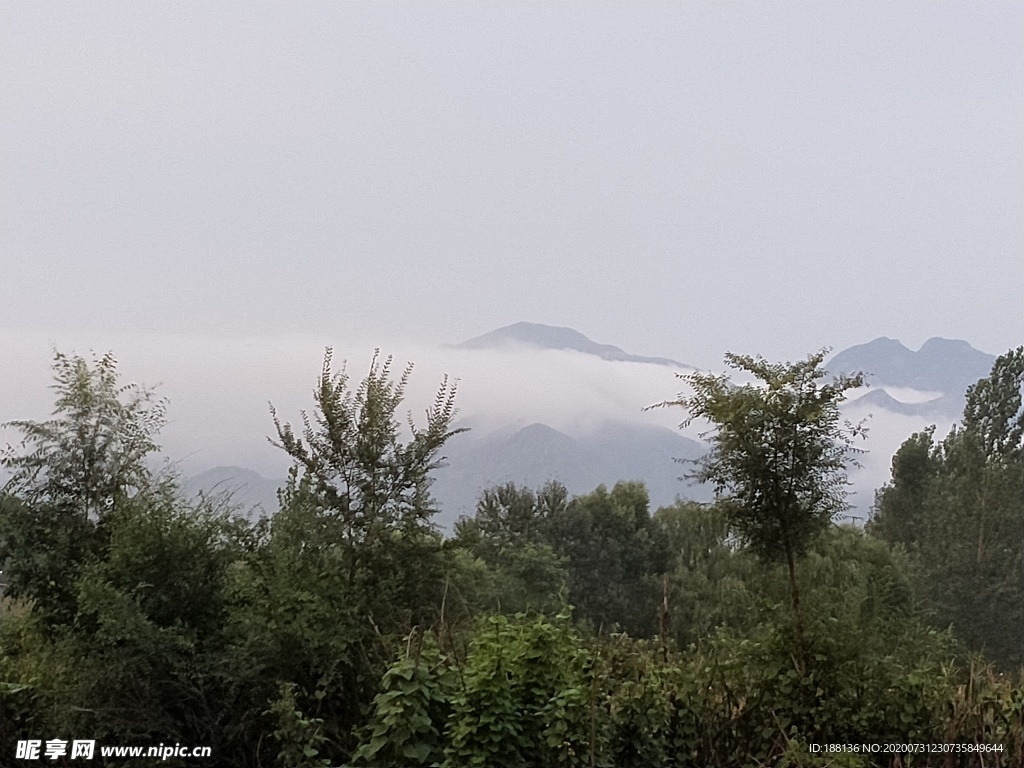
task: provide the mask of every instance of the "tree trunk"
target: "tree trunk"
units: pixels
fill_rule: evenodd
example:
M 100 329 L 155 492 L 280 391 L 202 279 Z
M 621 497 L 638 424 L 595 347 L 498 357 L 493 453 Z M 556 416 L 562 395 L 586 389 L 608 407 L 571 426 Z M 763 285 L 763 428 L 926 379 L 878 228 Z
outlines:
M 980 572 L 984 554 L 985 532 L 986 495 L 984 486 L 985 478 L 982 474 L 981 485 L 978 494 L 978 535 L 976 555 L 976 564 Z
M 804 627 L 798 586 L 795 568 L 795 554 L 792 544 L 787 540 L 785 545 L 791 593 L 791 602 L 794 613 L 794 636 L 796 648 L 797 661 L 802 675 L 806 667 L 804 639 Z
M 663 574 L 663 597 L 659 617 L 659 624 L 663 663 L 668 663 L 669 634 L 671 627 L 671 620 L 668 593 L 668 574 Z

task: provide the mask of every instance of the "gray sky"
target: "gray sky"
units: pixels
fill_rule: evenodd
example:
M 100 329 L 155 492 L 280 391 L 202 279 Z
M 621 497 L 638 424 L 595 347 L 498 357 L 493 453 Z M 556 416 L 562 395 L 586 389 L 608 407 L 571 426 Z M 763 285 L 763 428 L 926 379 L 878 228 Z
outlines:
M 960 337 L 993 354 L 1022 343 L 1024 267 L 1024 3 L 739 3 L 58 3 L 5 1 L 0 9 L 0 333 L 96 341 L 101 350 L 125 333 L 196 340 L 293 336 L 418 344 L 453 343 L 520 319 L 575 327 L 598 341 L 703 365 L 718 364 L 725 349 L 793 359 L 824 345 L 841 348 L 886 334 L 915 348 L 930 336 Z

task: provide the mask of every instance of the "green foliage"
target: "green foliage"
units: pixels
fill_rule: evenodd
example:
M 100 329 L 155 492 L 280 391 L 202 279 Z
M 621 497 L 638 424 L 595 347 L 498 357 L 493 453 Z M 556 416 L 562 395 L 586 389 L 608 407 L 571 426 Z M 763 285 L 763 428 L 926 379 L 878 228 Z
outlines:
M 171 741 L 214 744 L 225 765 L 248 766 L 275 758 L 283 765 L 321 764 L 350 754 L 352 728 L 360 722 L 398 630 L 438 616 L 447 565 L 440 538 L 430 524 L 429 472 L 437 465 L 436 452 L 451 435 L 453 391 L 443 384 L 422 430 L 410 425 L 411 439 L 402 441 L 393 415 L 402 399 L 408 369 L 399 382 L 391 382 L 388 363 L 374 365 L 359 389 L 349 392 L 344 375 L 331 376 L 329 354 L 316 396 L 320 411 L 299 438 L 278 422 L 280 443 L 297 461 L 277 516 L 253 525 L 215 510 L 205 501 L 196 506 L 181 499 L 172 478 L 156 480 L 135 463 L 156 446 L 141 439 L 162 419 L 162 411 L 146 411 L 146 397 L 115 386 L 112 358 L 104 358 L 95 374 L 78 362 L 58 370 L 59 407 L 72 415 L 33 431 L 29 422 L 17 422 L 44 446 L 16 467 L 12 493 L 2 496 L 4 544 L 14 556 L 14 573 L 48 574 L 42 569 L 69 559 L 46 514 L 51 510 L 79 526 L 65 538 L 69 546 L 82 540 L 81 532 L 96 532 L 95 540 L 69 568 L 49 576 L 63 588 L 62 616 L 40 609 L 46 599 L 14 587 L 13 594 L 36 598 L 25 621 L 13 622 L 0 651 L 5 713 L 53 732 L 91 733 L 112 743 Z M 103 477 L 123 471 L 119 483 L 81 482 L 79 497 L 63 492 L 76 456 L 95 454 Z M 73 664 L 52 664 L 52 672 L 38 673 L 38 660 L 71 659 Z M 43 634 L 37 617 L 46 618 L 53 636 Z
M 475 613 L 500 612 L 512 615 L 523 612 L 555 613 L 564 605 L 563 595 L 568 577 L 563 559 L 551 548 L 550 523 L 564 512 L 568 504 L 568 492 L 561 483 L 550 482 L 536 492 L 511 483 L 487 489 L 483 492 L 473 517 L 460 519 L 455 526 L 455 535 L 448 546 L 453 559 L 452 573 L 456 595 Z
M 900 641 L 864 648 L 845 634 L 858 618 L 839 620 L 839 625 L 809 627 L 807 667 L 796 665 L 787 642 L 788 628 L 769 620 L 741 636 L 719 632 L 700 653 L 677 654 L 621 634 L 587 642 L 560 619 L 553 622 L 498 616 L 479 622 L 465 657 L 441 651 L 427 639 L 420 652 L 409 647 L 382 680 L 373 715 L 356 753 L 358 764 L 382 765 L 503 766 L 790 766 L 895 765 L 891 756 L 869 755 L 843 761 L 831 755 L 812 756 L 807 750 L 808 743 L 973 741 L 1004 744 L 1003 766 L 1021 757 L 1021 694 L 1004 680 L 948 665 L 948 638 L 907 625 Z M 929 755 L 903 756 L 903 766 L 928 766 Z
M 475 556 L 471 550 L 460 546 L 448 546 L 448 568 L 450 599 L 454 610 L 465 618 L 485 613 L 503 613 L 510 616 L 519 613 L 556 613 L 566 608 L 566 587 L 568 576 L 562 558 L 558 557 L 549 545 L 540 544 L 504 551 L 498 557 L 488 560 Z
M 874 513 L 866 528 L 888 541 L 906 546 L 920 540 L 922 532 L 921 527 L 926 524 L 925 504 L 930 485 L 941 467 L 941 458 L 935 453 L 934 436 L 934 426 L 919 433 L 914 434 L 904 442 L 893 457 L 891 465 L 891 482 L 876 493 Z
M 862 376 L 841 376 L 824 385 L 818 382 L 829 374 L 821 368 L 827 349 L 796 363 L 770 363 L 759 357 L 726 354 L 726 362 L 735 370 L 754 376 L 759 383 L 736 385 L 726 376 L 698 372 L 679 376 L 693 389 L 693 394 L 660 405 L 678 405 L 689 411 L 683 427 L 698 419 L 706 419 L 714 430 L 707 433 L 712 450 L 701 460 L 694 478 L 713 484 L 720 495 L 732 529 L 763 558 L 782 560 L 791 551 L 799 555 L 845 506 L 845 467 L 850 458 L 852 438 L 862 433 L 864 428 L 841 424 L 839 408 L 848 390 L 864 385 Z
M 0 754 L 14 754 L 16 740 L 20 734 L 35 732 L 47 724 L 49 710 L 57 703 L 52 695 L 74 662 L 59 651 L 53 642 L 39 627 L 39 620 L 26 605 L 0 599 L 0 723 L 5 724 L 0 730 Z
M 403 432 L 395 418 L 409 371 L 394 382 L 387 363 L 374 362 L 367 378 L 355 391 L 325 363 L 315 396 L 317 411 L 299 435 L 277 421 L 279 444 L 296 460 L 277 515 L 251 524 L 206 500 L 186 501 L 171 476 L 153 477 L 145 465 L 164 411 L 145 391 L 118 387 L 112 357 L 91 365 L 77 358 L 58 358 L 56 417 L 43 425 L 15 422 L 30 438 L 24 455 L 7 450 L 15 480 L 0 497 L 0 537 L 13 590 L 0 601 L 0 752 L 13 755 L 15 740 L 47 734 L 88 734 L 105 744 L 209 743 L 225 768 L 265 765 L 468 766 L 741 766 L 926 766 L 927 757 L 813 755 L 808 743 L 882 741 L 1002 743 L 998 765 L 1024 761 L 1024 688 L 975 657 L 965 658 L 944 627 L 952 616 L 960 637 L 1009 657 L 1021 600 L 1021 401 L 1024 349 L 999 359 L 991 378 L 971 389 L 963 423 L 938 444 L 930 431 L 913 437 L 894 458 L 893 483 L 881 492 L 871 535 L 818 523 L 840 498 L 838 457 L 850 446 L 832 411 L 846 384 L 816 385 L 818 358 L 784 367 L 736 357 L 774 380 L 765 387 L 735 387 L 717 378 L 737 408 L 735 425 L 779 442 L 749 464 L 771 455 L 788 474 L 818 463 L 820 489 L 805 477 L 781 494 L 796 506 L 772 521 L 770 500 L 760 500 L 767 536 L 759 548 L 737 512 L 742 485 L 725 483 L 716 505 L 679 502 L 650 516 L 644 486 L 626 482 L 572 499 L 558 483 L 534 491 L 509 485 L 486 491 L 476 512 L 446 543 L 431 524 L 430 472 L 452 431 L 453 392 L 443 384 L 423 427 Z M 802 616 L 785 609 L 797 579 L 805 585 Z M 787 558 L 763 557 L 788 535 Z M 938 630 L 922 627 L 917 603 L 923 602 Z M 799 511 L 818 521 L 790 526 Z M 832 448 L 803 445 L 832 436 Z
M 0 498 L 0 565 L 6 561 L 5 576 L 9 596 L 32 599 L 53 623 L 69 620 L 73 613 L 73 586 L 80 566 L 101 555 L 107 543 L 107 522 L 126 502 L 148 489 L 153 479 L 145 460 L 157 449 L 154 438 L 165 422 L 165 403 L 148 390 L 134 384 L 120 385 L 115 358 L 109 353 L 91 362 L 80 356 L 70 356 L 57 352 L 53 360 L 55 398 L 53 417 L 46 421 L 15 420 L 4 425 L 21 431 L 20 450 L 8 444 L 0 459 L 0 464 L 12 472 Z
M 313 421 L 303 412 L 303 435 L 297 436 L 289 423 L 282 424 L 271 408 L 280 443 L 273 443 L 287 452 L 302 471 L 307 484 L 288 488 L 291 493 L 303 492 L 322 514 L 340 524 L 341 541 L 350 570 L 357 569 L 366 550 L 393 530 L 410 536 L 429 530 L 429 518 L 434 512 L 429 495 L 430 472 L 441 464 L 436 455 L 446 441 L 463 430 L 453 430 L 455 388 L 445 380 L 439 388 L 432 407 L 427 410 L 427 425 L 421 429 L 409 418 L 410 441 L 401 442 L 396 412 L 403 400 L 412 365 L 407 366 L 397 382 L 391 380 L 391 357 L 380 363 L 376 354 L 366 377 L 355 391 L 349 389 L 346 370 L 334 374 L 331 365 L 331 351 L 328 347 L 314 400 L 318 409 Z
M 511 621 L 503 615 L 487 619 L 480 624 L 460 676 L 461 684 L 451 699 L 452 712 L 445 730 L 446 742 L 444 768 L 467 766 L 493 766 L 500 768 L 529 765 L 583 764 L 568 760 L 583 750 L 577 734 L 564 731 L 564 717 L 574 716 L 585 702 L 584 672 L 588 663 L 587 654 L 564 619 L 551 623 L 538 619 L 531 621 Z M 552 717 L 557 710 L 563 719 Z
M 789 567 L 792 606 L 795 617 L 795 643 L 798 656 L 804 661 L 803 628 L 795 561 L 846 505 L 846 463 L 850 458 L 853 438 L 865 430 L 840 421 L 839 407 L 847 391 L 864 385 L 862 375 L 836 377 L 829 383 L 818 383 L 829 374 L 821 367 L 828 350 L 823 350 L 795 363 L 770 363 L 760 357 L 726 354 L 726 361 L 733 369 L 753 376 L 757 383 L 735 385 L 728 376 L 698 372 L 679 376 L 693 389 L 693 394 L 660 404 L 681 406 L 689 411 L 683 428 L 696 419 L 708 420 L 713 428 L 705 434 L 711 445 L 692 477 L 713 484 L 732 531 L 764 560 L 785 561 Z
M 608 632 L 621 628 L 636 634 L 653 634 L 657 627 L 656 577 L 667 570 L 668 552 L 661 530 L 651 520 L 647 491 L 641 482 L 618 482 L 610 492 L 602 485 L 592 493 L 569 499 L 564 485 L 550 482 L 536 492 L 509 484 L 484 491 L 473 518 L 459 520 L 451 547 L 466 550 L 481 561 L 497 582 L 498 593 L 475 605 L 512 614 L 524 610 L 557 611 L 565 585 L 570 602 L 574 605 L 576 617 Z M 490 580 L 479 567 L 476 574 L 483 580 Z
M 277 757 L 277 765 L 281 768 L 313 768 L 330 765 L 330 760 L 318 757 L 321 748 L 326 740 L 321 731 L 323 724 L 323 718 L 309 718 L 298 708 L 294 683 L 282 683 L 279 687 L 279 696 L 271 705 L 267 713 L 273 717 L 278 726 L 272 735 L 281 747 Z
M 257 565 L 258 578 L 282 593 L 281 616 L 295 615 L 302 624 L 314 618 L 319 629 L 292 627 L 301 634 L 311 629 L 310 638 L 330 635 L 330 623 L 339 622 L 352 630 L 340 640 L 326 638 L 326 645 L 366 646 L 377 632 L 406 632 L 412 625 L 433 621 L 445 582 L 440 538 L 430 522 L 435 511 L 429 495 L 430 472 L 439 465 L 438 451 L 458 430 L 452 430 L 455 389 L 442 383 L 422 429 L 409 420 L 409 440 L 402 441 L 396 413 L 402 402 L 411 366 L 395 382 L 391 378 L 391 358 L 381 363 L 375 358 L 366 377 L 355 390 L 349 388 L 347 373 L 332 374 L 329 348 L 314 397 L 317 409 L 313 419 L 304 413 L 301 437 L 274 416 L 281 447 L 296 461 L 288 484 L 281 494 L 282 508 L 271 524 L 269 545 Z M 277 601 L 255 594 L 252 607 L 258 614 Z M 310 614 L 295 611 L 294 605 L 315 604 L 320 608 Z
M 369 724 L 364 730 L 364 738 L 352 758 L 354 763 L 378 766 L 436 765 L 444 759 L 442 733 L 451 711 L 451 701 L 457 682 L 450 659 L 441 653 L 431 634 L 417 633 L 409 636 L 404 657 L 393 664 L 382 677 L 380 691 L 373 701 L 373 713 Z
M 304 415 L 301 436 L 274 417 L 280 446 L 295 460 L 288 484 L 281 493 L 281 509 L 265 527 L 257 546 L 233 573 L 229 633 L 231 676 L 243 681 L 250 701 L 280 695 L 267 689 L 270 680 L 296 685 L 293 695 L 301 699 L 304 691 L 316 690 L 321 696 L 315 703 L 324 753 L 333 760 L 351 753 L 353 729 L 360 723 L 396 637 L 438 618 L 445 593 L 447 561 L 440 537 L 431 524 L 434 509 L 429 495 L 430 473 L 439 463 L 437 452 L 456 431 L 450 428 L 454 415 L 454 388 L 442 383 L 422 429 L 409 420 L 408 439 L 403 440 L 396 413 L 403 400 L 410 367 L 394 382 L 389 359 L 381 363 L 375 358 L 365 379 L 353 390 L 344 371 L 333 374 L 329 349 L 314 396 L 316 415 Z
M 1024 347 L 1019 347 L 997 358 L 988 377 L 977 382 L 968 389 L 962 428 L 967 449 L 976 455 L 978 461 L 986 463 L 1002 463 L 1020 456 L 1024 442 L 1024 410 L 1022 406 L 1022 385 L 1024 381 Z
M 116 361 L 111 353 L 92 361 L 56 352 L 53 366 L 56 397 L 53 418 L 44 422 L 17 420 L 4 424 L 22 432 L 21 449 L 33 449 L 20 454 L 9 445 L 3 455 L 2 464 L 13 471 L 5 490 L 31 505 L 42 503 L 55 506 L 91 521 L 99 520 L 122 499 L 146 488 L 151 477 L 144 460 L 158 448 L 153 439 L 165 423 L 166 403 L 154 397 L 152 391 L 134 384 L 120 385 Z
M 660 530 L 651 520 L 647 491 L 641 482 L 619 482 L 610 492 L 602 485 L 592 493 L 574 498 L 563 513 L 552 516 L 549 522 L 550 542 L 555 552 L 564 558 L 569 575 L 569 599 L 576 609 L 576 616 L 605 631 L 623 630 L 637 636 L 652 636 L 657 630 L 659 577 L 668 568 L 668 551 Z
M 262 713 L 268 701 L 281 700 L 280 684 L 293 685 L 292 695 L 300 712 L 315 706 L 320 723 L 316 732 L 325 738 L 324 756 L 345 755 L 350 747 L 350 731 L 361 718 L 361 708 L 371 698 L 373 682 L 384 668 L 372 614 L 377 607 L 390 611 L 392 607 L 375 603 L 373 592 L 352 590 L 340 547 L 333 546 L 330 526 L 318 527 L 315 508 L 289 503 L 274 517 L 252 551 L 233 565 L 228 580 L 228 618 L 223 629 L 226 646 L 221 661 L 239 712 Z M 281 729 L 279 721 L 251 715 L 237 726 L 245 730 L 239 737 L 251 751 L 267 728 Z M 320 700 L 308 701 L 307 691 L 323 692 Z M 308 521 L 308 538 L 304 542 L 301 527 Z M 386 584 L 382 584 L 382 603 L 388 599 Z
M 907 547 L 912 560 L 915 590 L 937 626 L 953 625 L 958 636 L 972 649 L 985 652 L 1004 665 L 1017 666 L 1024 661 L 1024 419 L 1021 388 L 1024 383 L 1024 347 L 998 357 L 989 376 L 969 388 L 963 418 L 940 443 L 933 440 L 933 428 L 908 439 L 894 456 L 891 482 L 878 492 L 869 530 L 881 539 Z
M 107 743 L 160 742 L 226 743 L 224 687 L 217 668 L 223 648 L 219 635 L 226 618 L 225 591 L 228 569 L 239 554 L 238 523 L 213 510 L 188 507 L 166 482 L 155 489 L 135 496 L 109 521 L 109 545 L 104 555 L 82 566 L 72 586 L 75 602 L 73 621 L 55 627 L 34 611 L 20 612 L 32 604 L 15 604 L 17 610 L 0 620 L 0 670 L 7 667 L 8 681 L 24 687 L 18 699 L 31 698 L 31 719 L 19 718 L 20 739 L 39 732 L 91 734 Z
M 589 766 L 584 733 L 591 693 L 585 681 L 591 658 L 564 616 L 553 622 L 494 616 L 479 622 L 463 663 L 452 654 L 442 654 L 431 638 L 410 638 L 406 653 L 383 676 L 373 715 L 353 758 L 356 763 L 381 766 L 440 765 L 450 768 L 465 766 Z
M 730 536 L 727 518 L 719 506 L 680 501 L 669 507 L 660 508 L 654 515 L 654 523 L 663 531 L 673 567 L 667 575 L 667 596 L 670 609 L 667 629 L 678 647 L 684 648 L 692 644 L 699 648 L 721 625 L 739 629 L 757 624 L 762 612 L 761 589 L 764 569 L 752 555 Z
M 455 542 L 470 549 L 478 556 L 492 562 L 505 553 L 525 547 L 549 542 L 549 530 L 551 522 L 564 512 L 569 502 L 568 493 L 564 485 L 551 481 L 540 488 L 537 492 L 511 483 L 484 489 L 473 517 L 460 519 L 455 526 Z

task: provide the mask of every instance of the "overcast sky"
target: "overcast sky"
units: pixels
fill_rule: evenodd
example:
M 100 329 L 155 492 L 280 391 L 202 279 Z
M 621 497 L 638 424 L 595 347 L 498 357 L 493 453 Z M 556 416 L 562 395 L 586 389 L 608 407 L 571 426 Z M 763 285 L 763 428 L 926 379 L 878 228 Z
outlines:
M 575 327 L 596 340 L 701 365 L 715 364 L 726 350 L 793 358 L 825 345 L 841 348 L 885 334 L 915 347 L 933 335 L 962 338 L 994 354 L 1021 343 L 1024 287 L 1024 3 L 420 3 L 4 3 L 0 9 L 0 333 L 40 333 L 54 340 L 133 333 L 231 337 L 291 334 L 427 344 L 457 342 L 520 319 Z

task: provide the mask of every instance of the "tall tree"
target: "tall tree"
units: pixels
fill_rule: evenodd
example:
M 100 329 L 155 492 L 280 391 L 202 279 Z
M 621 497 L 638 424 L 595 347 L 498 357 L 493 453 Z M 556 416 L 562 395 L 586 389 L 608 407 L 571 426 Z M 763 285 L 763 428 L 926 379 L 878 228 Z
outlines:
M 754 607 L 753 585 L 764 586 L 763 570 L 747 550 L 741 547 L 730 537 L 728 521 L 718 506 L 678 500 L 672 506 L 659 508 L 653 517 L 654 522 L 664 533 L 670 555 L 670 567 L 665 585 L 667 603 L 665 621 L 671 626 L 677 645 L 684 648 L 692 643 L 700 647 L 704 639 L 712 635 L 716 627 L 748 628 L 756 623 L 758 612 Z
M 0 564 L 7 560 L 8 594 L 31 598 L 51 618 L 69 619 L 72 612 L 74 575 L 83 562 L 96 556 L 104 548 L 110 519 L 127 502 L 148 488 L 154 479 L 146 459 L 159 448 L 154 440 L 165 422 L 166 404 L 149 389 L 133 384 L 120 384 L 116 359 L 109 353 L 91 361 L 83 357 L 56 352 L 53 365 L 56 398 L 52 417 L 47 421 L 17 420 L 4 424 L 23 433 L 19 447 L 8 445 L 0 458 L 0 463 L 13 472 L 3 491 L 5 498 L 0 504 Z
M 397 617 L 404 611 L 419 617 L 432 604 L 423 596 L 433 580 L 440 580 L 440 541 L 431 519 L 437 511 L 430 496 L 431 472 L 443 462 L 438 453 L 446 442 L 462 429 L 453 429 L 455 386 L 445 378 L 426 414 L 426 425 L 419 427 L 409 413 L 406 438 L 397 415 L 412 368 L 410 363 L 396 380 L 392 378 L 390 357 L 382 362 L 376 353 L 367 374 L 357 388 L 350 388 L 346 371 L 333 372 L 331 348 L 327 348 L 315 396 L 316 415 L 302 414 L 302 431 L 297 434 L 289 424 L 281 422 L 271 407 L 278 438 L 271 442 L 288 453 L 295 462 L 289 484 L 282 493 L 282 515 L 274 523 L 276 539 L 291 542 L 303 558 L 326 558 L 323 566 L 338 572 L 342 588 L 361 604 L 364 617 L 372 604 L 379 621 L 382 614 Z
M 352 385 L 344 368 L 335 372 L 329 347 L 313 395 L 315 409 L 302 413 L 298 429 L 282 420 L 270 406 L 277 435 L 270 441 L 294 460 L 288 483 L 280 493 L 281 509 L 267 524 L 266 537 L 237 575 L 229 627 L 235 645 L 228 661 L 255 700 L 277 699 L 270 709 L 282 718 L 274 737 L 282 754 L 294 749 L 309 756 L 320 748 L 336 762 L 345 762 L 355 726 L 372 696 L 372 683 L 390 652 L 390 644 L 412 627 L 436 622 L 446 586 L 442 539 L 431 522 L 436 510 L 429 492 L 432 470 L 441 463 L 440 449 L 459 429 L 453 429 L 455 386 L 443 380 L 421 426 L 409 415 L 403 427 L 401 415 L 411 364 L 395 377 L 391 359 L 375 356 L 363 381 Z M 305 740 L 295 720 L 304 711 L 322 723 L 314 729 L 316 745 Z
M 934 425 L 919 433 L 915 433 L 903 443 L 894 455 L 891 462 L 891 482 L 876 491 L 872 514 L 866 526 L 868 531 L 890 542 L 910 546 L 920 540 L 921 530 L 927 519 L 924 507 L 934 480 L 942 465 L 934 440 Z
M 435 512 L 429 492 L 432 471 L 442 463 L 437 453 L 451 437 L 465 430 L 450 428 L 456 412 L 454 406 L 456 387 L 444 379 L 429 410 L 425 427 L 417 427 L 410 413 L 408 420 L 410 440 L 402 442 L 397 412 L 403 400 L 412 365 L 407 366 L 396 382 L 391 378 L 391 356 L 382 362 L 376 353 L 366 377 L 355 390 L 350 389 L 346 370 L 332 372 L 332 351 L 328 347 L 314 398 L 317 411 L 312 421 L 307 413 L 302 413 L 303 431 L 297 435 L 290 424 L 282 422 L 270 406 L 279 441 L 270 441 L 291 456 L 303 482 L 292 482 L 285 495 L 312 497 L 322 518 L 330 522 L 339 539 L 349 572 L 355 574 L 370 549 L 395 532 L 411 537 L 431 530 L 430 519 Z
M 0 462 L 13 473 L 4 490 L 30 504 L 43 503 L 59 506 L 85 520 L 97 521 L 121 499 L 147 487 L 152 475 L 145 462 L 148 455 L 159 450 L 154 438 L 166 422 L 166 403 L 147 388 L 119 382 L 116 360 L 110 352 L 91 362 L 80 356 L 56 352 L 53 366 L 56 397 L 53 417 L 46 421 L 16 420 L 4 424 L 22 432 L 21 453 L 8 444 Z
M 972 497 L 966 504 L 974 513 L 976 565 L 981 566 L 988 546 L 1018 533 L 1019 529 L 1000 529 L 1001 520 L 993 514 L 993 505 L 998 503 L 1001 488 L 1009 482 L 1012 488 L 1018 485 L 1024 441 L 1024 413 L 1021 388 L 1024 383 L 1024 347 L 1020 347 L 997 358 L 988 377 L 980 380 L 968 389 L 962 425 L 954 428 L 943 443 L 943 452 L 946 465 L 967 487 Z
M 553 516 L 562 513 L 569 502 L 567 488 L 557 481 L 550 481 L 536 491 L 510 482 L 485 489 L 482 493 L 473 516 L 460 518 L 455 525 L 456 541 L 471 548 L 476 555 L 489 559 L 500 552 L 548 542 L 548 525 Z
M 771 363 L 762 358 L 727 353 L 724 360 L 732 369 L 754 378 L 752 383 L 736 384 L 727 376 L 699 372 L 679 376 L 694 392 L 658 405 L 684 407 L 688 413 L 682 428 L 699 419 L 708 421 L 712 428 L 704 433 L 712 449 L 700 460 L 693 478 L 713 484 L 732 530 L 764 560 L 783 560 L 788 568 L 798 654 L 803 658 L 804 628 L 795 563 L 815 537 L 846 507 L 846 465 L 852 458 L 853 438 L 865 432 L 863 426 L 842 421 L 839 407 L 848 391 L 863 385 L 862 375 L 831 377 L 821 366 L 828 350 L 822 350 L 797 363 Z

